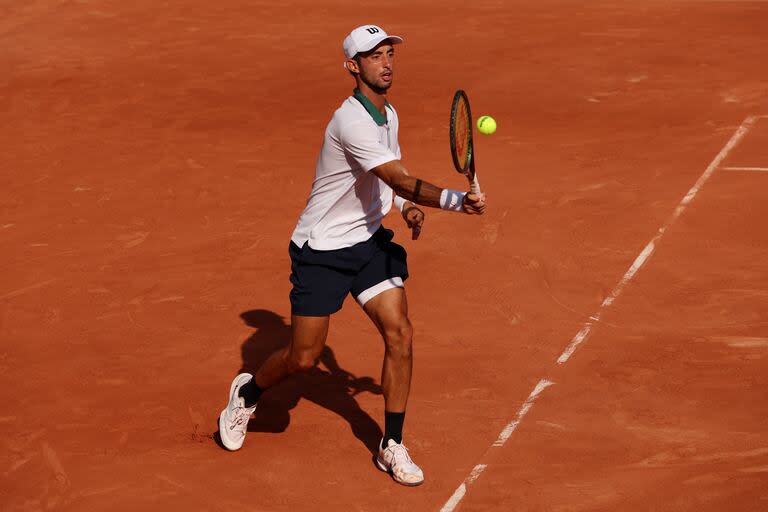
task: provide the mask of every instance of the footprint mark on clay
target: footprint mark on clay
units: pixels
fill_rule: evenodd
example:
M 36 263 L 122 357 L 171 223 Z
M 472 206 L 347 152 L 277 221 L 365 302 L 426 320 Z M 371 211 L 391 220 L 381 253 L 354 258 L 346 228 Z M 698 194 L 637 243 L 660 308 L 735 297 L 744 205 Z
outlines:
M 57 508 L 66 500 L 65 496 L 71 486 L 70 479 L 65 471 L 58 455 L 48 443 L 44 442 L 42 445 L 42 451 L 43 457 L 53 475 L 53 481 L 51 485 L 47 486 L 46 508 L 51 509 Z
M 150 232 L 135 232 L 133 233 L 127 234 L 119 236 L 118 240 L 122 242 L 125 249 L 131 248 L 139 245 L 144 243 Z
M 500 226 L 509 212 L 506 209 L 502 214 L 498 221 L 488 222 L 483 225 L 482 230 L 482 235 L 485 240 L 490 244 L 495 244 L 498 238 Z
M 52 471 L 55 478 L 60 487 L 65 488 L 69 487 L 70 483 L 69 479 L 64 469 L 56 452 L 52 449 L 48 443 L 43 443 L 42 448 L 43 455 L 47 464 Z

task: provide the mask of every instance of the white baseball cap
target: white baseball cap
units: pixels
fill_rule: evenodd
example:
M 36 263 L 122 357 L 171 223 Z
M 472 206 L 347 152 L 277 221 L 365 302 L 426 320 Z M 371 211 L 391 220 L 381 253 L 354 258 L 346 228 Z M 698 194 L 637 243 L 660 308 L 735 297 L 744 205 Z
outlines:
M 393 44 L 398 44 L 403 42 L 402 38 L 398 36 L 389 36 L 381 27 L 374 25 L 364 25 L 354 29 L 344 40 L 343 45 L 345 56 L 349 59 L 353 58 L 357 53 L 369 51 L 374 48 L 383 41 L 387 40 Z

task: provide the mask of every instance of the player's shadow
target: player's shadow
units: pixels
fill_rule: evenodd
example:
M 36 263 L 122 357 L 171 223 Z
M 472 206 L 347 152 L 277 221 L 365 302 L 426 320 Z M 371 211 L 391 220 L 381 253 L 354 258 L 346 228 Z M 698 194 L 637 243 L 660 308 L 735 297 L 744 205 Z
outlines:
M 290 423 L 290 411 L 304 398 L 339 415 L 349 423 L 353 433 L 373 455 L 377 452 L 382 433 L 380 425 L 360 407 L 354 396 L 363 392 L 382 394 L 381 387 L 370 377 L 358 377 L 340 367 L 331 348 L 327 344 L 319 358 L 319 364 L 308 372 L 291 376 L 266 391 L 260 400 L 254 416 L 248 424 L 248 432 L 284 432 Z M 286 347 L 290 339 L 290 327 L 279 314 L 267 310 L 249 310 L 240 315 L 247 325 L 257 330 L 243 343 L 241 351 L 243 364 L 240 371 L 254 373 L 274 351 Z

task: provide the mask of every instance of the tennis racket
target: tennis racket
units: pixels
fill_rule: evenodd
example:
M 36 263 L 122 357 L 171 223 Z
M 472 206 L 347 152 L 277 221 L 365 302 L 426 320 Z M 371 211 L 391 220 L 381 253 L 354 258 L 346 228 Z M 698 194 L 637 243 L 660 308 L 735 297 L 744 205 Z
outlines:
M 472 132 L 473 124 L 469 100 L 464 90 L 457 90 L 453 99 L 450 117 L 450 145 L 453 161 L 456 171 L 466 176 L 470 185 L 470 192 L 479 195 L 481 191 L 475 170 L 475 156 Z

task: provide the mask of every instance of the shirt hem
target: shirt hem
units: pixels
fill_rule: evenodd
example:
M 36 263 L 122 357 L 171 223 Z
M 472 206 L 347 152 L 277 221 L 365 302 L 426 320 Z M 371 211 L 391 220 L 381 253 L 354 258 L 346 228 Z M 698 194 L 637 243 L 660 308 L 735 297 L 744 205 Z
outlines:
M 382 226 L 381 221 L 373 231 L 373 233 L 369 233 L 367 237 L 359 240 L 346 241 L 346 240 L 337 245 L 332 242 L 323 243 L 323 241 L 309 238 L 303 240 L 294 238 L 292 236 L 291 241 L 300 248 L 303 247 L 304 243 L 307 243 L 311 249 L 319 251 L 328 251 L 344 249 L 369 240 L 373 235 Z

